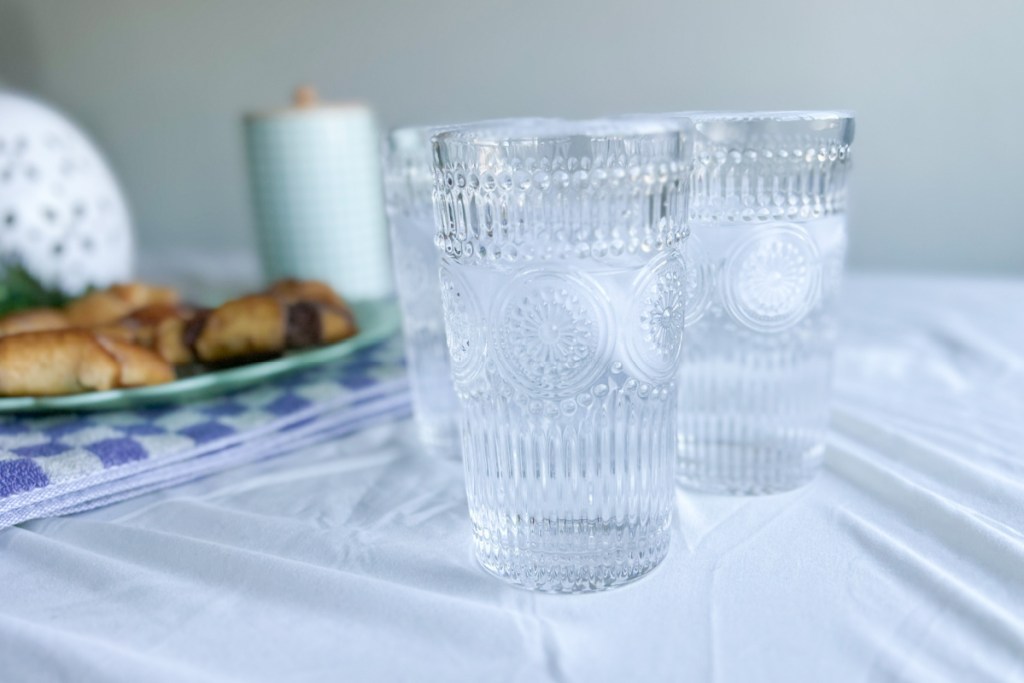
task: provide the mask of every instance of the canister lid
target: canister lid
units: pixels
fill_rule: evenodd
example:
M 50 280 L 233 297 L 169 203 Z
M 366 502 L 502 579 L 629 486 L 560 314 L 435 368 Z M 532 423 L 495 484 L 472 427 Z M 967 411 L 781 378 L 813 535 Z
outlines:
M 371 113 L 370 107 L 365 103 L 357 100 L 330 102 L 323 101 L 315 87 L 304 83 L 293 90 L 292 100 L 290 106 L 260 111 L 247 112 L 244 117 L 248 120 L 253 120 L 280 117 L 305 116 L 313 114 L 318 115 L 328 113 Z

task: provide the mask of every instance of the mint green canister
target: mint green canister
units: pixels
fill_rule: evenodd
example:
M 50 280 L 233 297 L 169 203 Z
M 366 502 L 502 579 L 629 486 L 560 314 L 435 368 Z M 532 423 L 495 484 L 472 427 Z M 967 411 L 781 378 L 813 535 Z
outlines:
M 244 123 L 250 182 L 258 244 L 265 276 L 269 281 L 287 277 L 323 280 L 352 302 L 391 297 L 393 286 L 383 200 L 379 152 L 379 131 L 371 108 L 359 103 L 320 104 L 311 90 L 304 88 L 297 90 L 294 106 L 275 111 L 247 114 Z

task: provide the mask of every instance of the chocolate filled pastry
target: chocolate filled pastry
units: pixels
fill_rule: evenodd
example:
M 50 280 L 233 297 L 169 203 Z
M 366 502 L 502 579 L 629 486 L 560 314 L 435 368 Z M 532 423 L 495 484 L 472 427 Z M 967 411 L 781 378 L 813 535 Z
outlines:
M 0 318 L 0 336 L 15 334 L 26 332 L 53 330 L 71 328 L 71 323 L 66 313 L 58 309 L 46 308 L 36 308 L 12 313 Z
M 203 363 L 239 362 L 278 355 L 287 350 L 301 349 L 342 340 L 355 334 L 357 330 L 353 317 L 346 307 L 338 309 L 333 306 L 309 301 L 289 302 L 284 298 L 270 294 L 257 294 L 230 301 L 215 309 L 195 316 L 185 327 L 184 342 L 192 351 L 196 360 Z
M 265 357 L 281 352 L 285 349 L 286 305 L 277 299 L 267 295 L 250 295 L 228 302 L 193 320 L 193 324 L 186 326 L 186 344 L 190 345 L 197 360 L 205 363 Z
M 332 343 L 348 338 L 357 332 L 354 315 L 346 302 L 324 282 L 313 280 L 284 279 L 273 283 L 267 292 L 289 304 L 289 327 L 290 340 L 288 348 L 295 349 L 321 344 Z
M 156 326 L 151 348 L 168 362 L 178 366 L 194 363 L 196 359 L 193 349 L 194 338 L 190 338 L 190 328 L 197 319 L 204 318 L 209 312 L 204 309 L 195 309 L 187 316 L 168 318 Z
M 348 306 L 342 298 L 324 282 L 315 280 L 282 279 L 274 283 L 267 289 L 266 293 L 275 296 L 288 303 L 308 302 L 320 304 L 347 311 L 349 310 Z
M 191 352 L 184 342 L 184 332 L 188 323 L 199 312 L 196 308 L 182 304 L 166 304 L 160 303 L 143 307 L 111 324 L 93 329 L 105 336 L 135 343 L 155 351 L 163 358 L 172 364 L 183 364 L 193 361 Z
M 70 329 L 24 333 L 0 338 L 0 396 L 51 396 L 164 383 L 174 379 L 174 372 L 169 364 L 152 351 L 130 343 L 104 337 L 91 331 Z
M 179 294 L 171 288 L 139 283 L 128 283 L 115 285 L 105 290 L 92 292 L 69 303 L 65 310 L 73 327 L 91 328 L 108 325 L 143 307 L 155 304 L 175 305 L 179 303 Z
M 358 330 L 353 316 L 347 306 L 337 307 L 309 301 L 300 301 L 289 305 L 286 344 L 288 349 L 300 349 L 323 344 L 329 344 L 344 340 L 356 334 Z

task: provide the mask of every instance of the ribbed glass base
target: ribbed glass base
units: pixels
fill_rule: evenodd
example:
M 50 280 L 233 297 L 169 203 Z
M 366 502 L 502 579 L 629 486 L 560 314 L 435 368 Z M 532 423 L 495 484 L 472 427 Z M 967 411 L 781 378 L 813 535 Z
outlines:
M 670 540 L 670 517 L 656 525 L 621 527 L 603 525 L 599 522 L 583 523 L 569 520 L 545 521 L 532 524 L 533 529 L 524 529 L 521 533 L 508 535 L 525 541 L 523 545 L 501 543 L 485 529 L 474 528 L 474 541 L 476 557 L 485 570 L 497 577 L 527 589 L 560 593 L 593 592 L 624 585 L 642 577 L 656 567 L 667 556 Z M 562 546 L 563 550 L 542 550 L 529 548 L 531 539 L 544 538 L 544 548 Z
M 817 344 L 781 338 L 749 339 L 738 335 L 732 340 L 724 339 L 716 346 L 710 337 L 700 339 L 688 351 L 681 377 L 677 479 L 688 487 L 707 492 L 749 495 L 787 491 L 809 482 L 820 468 L 827 431 L 831 350 L 826 329 Z M 704 326 L 712 331 L 714 320 Z
M 667 551 L 675 497 L 675 386 L 651 387 L 613 373 L 593 392 L 546 413 L 542 404 L 539 411 L 498 394 L 464 400 L 462 439 L 468 503 L 477 556 L 486 570 L 519 586 L 550 592 L 596 591 L 636 580 L 658 564 Z
M 439 424 L 417 415 L 416 423 L 418 436 L 424 451 L 431 457 L 444 458 L 455 460 L 461 459 L 458 426 L 448 415 Z
M 408 362 L 411 395 L 419 439 L 426 453 L 433 457 L 460 459 L 460 439 L 458 421 L 459 406 L 451 381 L 444 331 L 436 325 L 440 313 L 434 313 L 434 317 L 426 322 L 418 320 L 409 322 L 413 315 L 406 314 L 406 328 L 413 330 L 406 333 L 406 354 Z M 420 322 L 419 327 L 413 327 L 413 322 Z
M 731 442 L 727 440 L 699 441 L 684 437 L 680 437 L 680 455 L 677 471 L 677 480 L 685 487 L 704 492 L 737 495 L 756 495 L 786 492 L 810 482 L 821 468 L 824 443 L 808 445 L 806 441 L 784 444 Z

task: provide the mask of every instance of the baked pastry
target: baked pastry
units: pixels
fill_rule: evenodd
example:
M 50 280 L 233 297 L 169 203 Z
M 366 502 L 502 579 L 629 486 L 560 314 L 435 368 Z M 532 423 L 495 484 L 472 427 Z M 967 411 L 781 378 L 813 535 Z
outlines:
M 115 387 L 130 387 L 145 386 L 164 383 L 175 380 L 175 374 L 171 365 L 152 350 L 135 344 L 115 339 L 106 338 L 98 334 L 94 334 L 96 339 L 108 353 L 112 355 L 118 363 L 120 370 Z
M 64 329 L 72 326 L 68 317 L 62 310 L 50 308 L 38 308 L 25 310 L 9 314 L 0 319 L 0 336 L 15 334 L 26 332 Z
M 197 314 L 198 309 L 182 304 L 153 304 L 139 309 L 111 324 L 93 329 L 103 335 L 138 344 L 153 350 L 170 363 L 179 364 L 192 362 L 192 354 L 184 342 L 184 332 L 188 322 Z
M 265 292 L 235 299 L 213 309 L 199 309 L 181 304 L 176 290 L 139 283 L 119 284 L 72 301 L 65 310 L 35 309 L 12 314 L 0 319 L 0 396 L 57 395 L 161 383 L 175 379 L 173 366 L 237 364 L 279 355 L 283 352 L 336 342 L 352 336 L 357 332 L 354 316 L 345 301 L 322 281 L 286 279 L 272 284 Z
M 105 337 L 89 331 L 70 329 L 22 333 L 0 338 L 0 396 L 50 396 L 164 383 L 174 379 L 174 372 L 169 364 L 152 351 L 136 345 Z
M 186 328 L 184 343 L 191 348 L 196 359 L 202 362 L 216 362 L 265 356 L 283 351 L 286 324 L 285 305 L 279 300 L 269 295 L 249 295 L 223 304 L 204 315 L 198 316 Z
M 272 294 L 256 294 L 232 300 L 213 310 L 198 314 L 186 325 L 184 341 L 196 360 L 203 363 L 216 363 L 248 360 L 280 354 L 285 351 L 336 342 L 354 335 L 357 330 L 353 317 L 346 307 L 340 309 L 330 305 L 307 301 L 292 302 Z
M 171 288 L 140 283 L 116 284 L 105 290 L 92 292 L 69 303 L 65 310 L 73 327 L 91 328 L 110 324 L 143 307 L 155 304 L 177 305 L 181 299 L 177 291 Z
M 349 310 L 348 306 L 342 298 L 326 283 L 316 280 L 301 280 L 288 278 L 276 281 L 268 288 L 266 292 L 288 303 L 308 302 L 321 304 L 342 310 Z
M 301 349 L 319 345 L 330 344 L 349 338 L 358 332 L 354 317 L 343 301 L 341 307 L 308 301 L 299 301 L 288 305 L 288 320 L 286 336 L 286 349 Z

